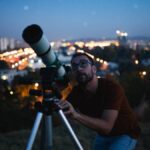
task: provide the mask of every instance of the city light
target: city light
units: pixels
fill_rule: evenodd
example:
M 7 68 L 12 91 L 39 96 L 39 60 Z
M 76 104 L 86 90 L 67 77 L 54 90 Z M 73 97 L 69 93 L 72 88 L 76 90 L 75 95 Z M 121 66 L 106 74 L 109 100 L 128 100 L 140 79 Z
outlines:
M 145 71 L 143 71 L 142 74 L 144 76 L 148 73 Z
M 139 63 L 139 61 L 137 60 L 135 60 L 135 64 L 138 65 Z
M 96 62 L 97 60 L 99 63 L 100 59 L 101 58 L 96 58 Z
M 10 95 L 13 95 L 15 93 L 12 91 L 10 91 Z
M 139 74 L 141 78 L 144 78 L 147 74 L 147 72 L 145 71 L 141 71 Z
M 8 78 L 8 76 L 6 75 L 2 75 L 1 78 L 3 80 L 7 80 Z
M 37 88 L 39 85 L 39 83 L 35 83 L 34 86 Z
M 117 30 L 116 33 L 118 36 L 125 36 L 125 37 L 129 35 L 127 34 L 129 33 L 121 31 Z

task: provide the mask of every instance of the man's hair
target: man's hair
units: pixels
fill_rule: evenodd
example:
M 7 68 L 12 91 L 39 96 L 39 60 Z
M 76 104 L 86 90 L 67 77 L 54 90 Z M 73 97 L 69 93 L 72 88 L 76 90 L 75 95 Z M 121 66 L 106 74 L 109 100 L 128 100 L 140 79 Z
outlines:
M 83 53 L 80 52 L 73 54 L 71 61 L 72 64 L 72 60 L 77 57 L 80 56 L 86 56 L 88 58 L 92 65 L 95 65 L 95 61 L 94 60 L 91 56 L 86 53 Z

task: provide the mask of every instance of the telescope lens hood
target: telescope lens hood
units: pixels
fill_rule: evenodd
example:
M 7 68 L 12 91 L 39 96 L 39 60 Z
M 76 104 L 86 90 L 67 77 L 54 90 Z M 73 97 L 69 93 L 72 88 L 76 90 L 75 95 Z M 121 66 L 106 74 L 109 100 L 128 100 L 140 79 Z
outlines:
M 23 32 L 22 35 L 23 38 L 27 43 L 32 44 L 37 43 L 41 38 L 43 34 L 43 32 L 40 26 L 36 25 L 37 24 L 33 24 L 31 25 L 26 27 Z

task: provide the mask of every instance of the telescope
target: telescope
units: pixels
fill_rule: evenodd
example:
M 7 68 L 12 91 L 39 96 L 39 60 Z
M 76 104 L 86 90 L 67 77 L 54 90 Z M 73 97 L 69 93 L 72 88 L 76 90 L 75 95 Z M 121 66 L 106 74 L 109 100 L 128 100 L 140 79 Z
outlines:
M 51 150 L 53 145 L 52 134 L 52 118 L 51 114 L 54 108 L 60 117 L 62 121 L 67 129 L 75 145 L 78 150 L 83 150 L 83 148 L 75 134 L 61 108 L 57 105 L 56 101 L 58 101 L 61 96 L 55 82 L 59 82 L 61 84 L 66 85 L 66 83 L 68 83 L 67 73 L 65 73 L 70 71 L 70 68 L 68 67 L 63 66 L 59 60 L 58 59 L 56 55 L 51 48 L 50 44 L 47 39 L 42 30 L 41 27 L 35 24 L 26 27 L 23 32 L 22 35 L 23 39 L 27 42 L 39 57 L 41 57 L 43 62 L 46 66 L 45 68 L 41 68 L 40 72 L 42 77 L 42 81 L 43 91 L 31 91 L 35 94 L 41 96 L 41 94 L 44 98 L 42 103 L 38 104 L 39 110 L 38 108 L 38 113 L 36 117 L 34 125 L 27 145 L 26 150 L 31 150 L 34 141 L 41 121 L 43 116 L 44 116 L 43 120 L 41 144 L 40 149 L 45 150 Z
M 58 59 L 56 55 L 52 49 L 50 44 L 43 32 L 40 26 L 35 24 L 33 24 L 31 25 L 26 27 L 23 32 L 22 35 L 23 39 L 28 43 L 35 52 L 37 55 L 37 56 L 41 57 L 43 62 L 46 66 L 47 67 L 51 67 L 51 70 L 54 70 L 55 68 L 55 79 L 53 80 L 62 80 L 64 79 L 66 75 L 66 71 L 64 67 Z

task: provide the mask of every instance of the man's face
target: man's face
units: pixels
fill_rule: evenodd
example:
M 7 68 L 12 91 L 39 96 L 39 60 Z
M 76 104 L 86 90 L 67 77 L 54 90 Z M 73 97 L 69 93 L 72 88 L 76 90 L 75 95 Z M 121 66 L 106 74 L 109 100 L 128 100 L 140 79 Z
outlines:
M 80 85 L 87 85 L 87 83 L 91 81 L 93 78 L 95 73 L 94 68 L 95 66 L 91 64 L 90 60 L 86 57 L 86 56 L 83 55 L 75 57 L 72 61 L 72 69 L 74 74 L 77 81 Z

